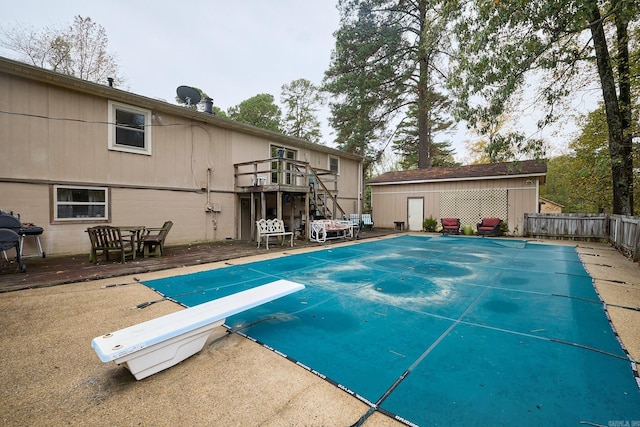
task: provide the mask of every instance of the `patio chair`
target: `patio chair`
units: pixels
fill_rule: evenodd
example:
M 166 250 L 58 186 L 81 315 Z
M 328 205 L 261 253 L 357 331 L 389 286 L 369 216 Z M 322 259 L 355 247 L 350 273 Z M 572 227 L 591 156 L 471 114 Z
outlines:
M 441 218 L 442 230 L 440 231 L 444 234 L 460 234 L 460 229 L 461 223 L 460 219 L 456 218 Z
M 89 236 L 91 244 L 90 262 L 97 262 L 98 252 L 105 255 L 107 261 L 110 261 L 110 252 L 119 252 L 120 261 L 125 264 L 127 256 L 135 260 L 136 250 L 133 235 L 128 238 L 122 238 L 121 230 L 117 227 L 101 225 L 101 226 L 90 227 L 86 230 Z
M 369 229 L 373 231 L 374 227 L 374 222 L 371 216 L 371 214 L 362 214 L 362 229 L 366 228 L 364 227 L 369 227 Z
M 161 256 L 163 252 L 164 244 L 166 238 L 173 224 L 172 221 L 166 221 L 161 228 L 146 228 L 146 234 L 142 236 L 140 241 L 143 246 L 143 257 L 156 256 Z
M 356 226 L 360 227 L 361 222 L 359 214 L 350 214 L 350 215 L 349 219 L 354 226 Z
M 503 221 L 499 218 L 483 218 L 481 222 L 477 224 L 477 234 L 485 236 L 501 236 L 501 225 Z
M 361 225 L 360 214 L 355 213 L 357 214 L 350 214 L 350 218 L 349 221 L 351 222 L 352 230 L 352 237 L 358 239 L 359 237 L 359 230 L 361 229 Z
M 22 261 L 21 255 L 20 236 L 14 231 L 8 228 L 0 228 L 0 251 L 2 251 L 5 258 L 8 262 L 6 251 L 14 247 L 16 251 L 16 257 L 18 264 L 20 272 L 24 273 L 27 270 Z

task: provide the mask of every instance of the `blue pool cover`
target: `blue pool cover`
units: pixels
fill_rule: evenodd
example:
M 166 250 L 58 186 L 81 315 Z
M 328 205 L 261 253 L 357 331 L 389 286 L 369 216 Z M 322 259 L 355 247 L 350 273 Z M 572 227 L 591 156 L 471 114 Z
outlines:
M 402 236 L 284 257 L 147 282 L 147 286 L 185 306 L 192 306 L 282 278 L 305 284 L 307 289 L 226 319 L 228 327 L 272 349 L 369 404 L 372 409 L 354 424 L 361 424 L 374 409 L 409 425 L 618 425 L 640 425 L 640 382 L 635 365 L 617 338 L 602 303 L 574 247 L 533 244 L 520 240 L 453 237 Z

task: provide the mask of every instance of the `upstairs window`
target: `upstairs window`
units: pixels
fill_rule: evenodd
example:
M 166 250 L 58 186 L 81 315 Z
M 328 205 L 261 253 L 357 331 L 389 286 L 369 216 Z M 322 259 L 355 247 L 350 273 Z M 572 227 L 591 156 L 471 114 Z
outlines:
M 340 172 L 339 167 L 339 157 L 329 156 L 329 170 L 339 175 Z
M 151 111 L 115 102 L 109 101 L 109 115 L 108 119 L 109 125 L 109 149 L 114 150 L 140 154 L 151 155 L 151 128 L 149 125 L 151 122 Z

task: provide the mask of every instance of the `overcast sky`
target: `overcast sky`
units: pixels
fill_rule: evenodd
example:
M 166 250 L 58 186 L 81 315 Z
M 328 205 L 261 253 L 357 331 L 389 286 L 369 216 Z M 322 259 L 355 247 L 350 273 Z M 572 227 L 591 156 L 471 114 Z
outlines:
M 114 54 L 131 92 L 173 102 L 177 86 L 188 85 L 199 87 L 214 98 L 215 105 L 225 109 L 259 93 L 271 93 L 279 101 L 281 86 L 299 78 L 305 78 L 319 85 L 328 66 L 334 42 L 332 33 L 338 28 L 339 18 L 335 3 L 329 0 L 241 0 L 159 1 L 111 0 L 107 2 L 70 0 L 57 2 L 24 0 L 3 8 L 0 26 L 28 25 L 37 28 L 48 26 L 62 27 L 71 24 L 75 15 L 88 17 L 105 28 L 109 39 L 109 51 Z
M 107 2 L 67 0 L 57 2 L 25 0 L 21 2 L 0 0 L 0 4 L 4 3 L 0 17 L 0 27 L 27 26 L 38 28 L 47 26 L 64 27 L 72 23 L 74 16 L 88 17 L 105 28 L 109 41 L 109 52 L 114 54 L 130 91 L 142 95 L 174 103 L 177 86 L 185 85 L 198 87 L 214 99 L 214 104 L 224 110 L 260 93 L 269 93 L 279 104 L 282 85 L 303 78 L 319 85 L 329 64 L 334 42 L 333 33 L 339 27 L 339 15 L 334 0 L 216 0 L 160 1 L 111 0 Z M 0 55 L 11 57 L 16 55 L 0 48 Z M 332 138 L 323 131 L 325 139 Z
M 269 93 L 280 103 L 281 86 L 303 77 L 319 86 L 329 63 L 335 40 L 332 34 L 340 27 L 336 0 L 200 0 L 170 1 L 112 0 L 105 2 L 86 0 L 64 0 L 54 3 L 42 0 L 1 0 L 0 28 L 23 26 L 38 28 L 49 26 L 60 28 L 70 25 L 76 15 L 88 17 L 105 28 L 109 41 L 109 50 L 116 58 L 129 90 L 134 93 L 175 103 L 176 88 L 181 85 L 196 86 L 213 98 L 214 104 L 224 110 L 260 93 Z M 458 133 L 451 137 L 459 162 L 464 156 L 464 141 L 474 137 L 465 133 L 465 126 L 460 124 Z M 323 138 L 328 145 L 334 145 L 326 119 L 328 112 L 326 108 L 321 114 Z M 551 130 L 541 136 L 556 144 L 566 143 L 566 125 L 564 135 L 554 135 Z M 15 55 L 0 48 L 0 55 L 10 57 Z M 536 121 L 528 119 L 523 127 Z

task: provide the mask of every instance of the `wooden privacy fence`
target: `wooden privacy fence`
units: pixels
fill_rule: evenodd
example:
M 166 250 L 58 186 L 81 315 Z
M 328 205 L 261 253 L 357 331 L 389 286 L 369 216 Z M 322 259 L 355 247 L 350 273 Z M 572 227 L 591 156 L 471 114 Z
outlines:
M 530 237 L 606 241 L 614 245 L 617 249 L 631 254 L 634 262 L 640 260 L 640 218 L 631 216 L 600 214 L 524 214 L 523 236 Z

